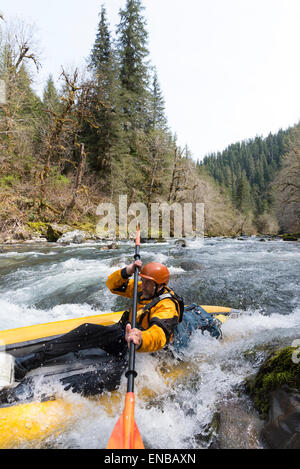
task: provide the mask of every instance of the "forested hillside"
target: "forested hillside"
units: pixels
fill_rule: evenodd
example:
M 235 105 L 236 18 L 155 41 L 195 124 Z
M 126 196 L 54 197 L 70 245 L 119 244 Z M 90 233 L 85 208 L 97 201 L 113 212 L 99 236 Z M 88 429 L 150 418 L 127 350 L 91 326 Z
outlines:
M 300 200 L 299 187 L 299 159 L 300 141 L 299 136 L 300 124 L 286 130 L 281 130 L 275 135 L 269 134 L 267 138 L 258 137 L 233 144 L 220 153 L 207 155 L 203 161 L 196 163 L 200 173 L 205 170 L 217 181 L 219 185 L 227 190 L 233 204 L 240 212 L 251 217 L 260 231 L 264 231 L 268 225 L 272 232 L 277 230 L 277 221 L 282 231 L 299 231 L 299 204 Z
M 245 231 L 254 234 L 259 226 L 258 217 L 275 211 L 270 185 L 281 169 L 281 180 L 294 157 L 286 141 L 290 131 L 282 132 L 275 136 L 232 145 L 222 153 L 206 157 L 203 164 L 195 164 L 187 147 L 182 149 L 177 145 L 175 129 L 169 129 L 162 91 L 160 87 L 158 73 L 150 61 L 147 28 L 140 0 L 128 0 L 119 14 L 119 23 L 113 35 L 104 6 L 100 10 L 97 34 L 85 69 L 67 70 L 63 64 L 58 86 L 56 77 L 49 76 L 41 98 L 32 89 L 41 67 L 38 41 L 33 28 L 18 20 L 0 19 L 0 79 L 5 85 L 5 98 L 0 105 L 0 239 L 26 239 L 40 225 L 54 222 L 94 230 L 97 222 L 96 209 L 100 202 L 117 202 L 119 195 L 128 195 L 128 203 L 142 202 L 149 206 L 154 202 L 205 202 L 205 231 L 213 235 L 231 235 Z M 277 214 L 285 201 L 277 197 Z M 276 233 L 276 216 L 272 213 L 272 230 Z M 283 156 L 286 152 L 289 156 L 284 164 Z M 269 231 L 265 225 L 262 230 Z

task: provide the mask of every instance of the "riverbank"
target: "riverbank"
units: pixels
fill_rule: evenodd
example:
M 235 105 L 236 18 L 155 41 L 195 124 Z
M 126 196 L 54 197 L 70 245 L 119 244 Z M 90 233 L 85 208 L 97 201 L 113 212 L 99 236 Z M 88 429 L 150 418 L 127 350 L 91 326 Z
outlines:
M 115 241 L 115 239 L 107 239 L 97 234 L 96 224 L 91 222 L 68 224 L 37 222 L 29 222 L 24 225 L 17 227 L 14 232 L 6 232 L 0 233 L 0 245 L 21 244 L 30 244 L 48 242 L 55 242 L 80 244 L 84 242 L 97 241 Z M 226 234 L 222 233 L 214 233 L 210 232 L 205 232 L 204 237 L 207 238 L 221 237 L 242 240 L 252 237 L 256 237 L 263 241 L 271 240 L 296 241 L 300 241 L 300 232 L 296 233 L 266 234 L 248 234 L 243 232 Z M 158 238 L 153 239 L 153 241 L 160 242 L 165 240 L 160 235 Z M 184 247 L 184 238 L 182 245 Z

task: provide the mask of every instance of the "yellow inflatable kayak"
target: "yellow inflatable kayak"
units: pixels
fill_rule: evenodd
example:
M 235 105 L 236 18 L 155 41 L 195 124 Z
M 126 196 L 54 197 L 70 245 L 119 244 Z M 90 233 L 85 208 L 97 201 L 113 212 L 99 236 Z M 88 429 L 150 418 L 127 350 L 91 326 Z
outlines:
M 49 340 L 71 331 L 72 330 L 81 325 L 87 323 L 103 325 L 105 326 L 117 323 L 120 319 L 124 311 L 72 319 L 30 326 L 14 329 L 4 331 L 0 331 L 0 351 L 3 350 L 10 353 L 14 351 L 16 356 L 24 355 L 24 353 L 31 353 L 37 346 L 39 347 L 45 340 Z M 222 323 L 225 322 L 232 309 L 227 307 L 213 306 L 209 306 L 201 306 L 206 312 L 210 314 L 216 319 Z
M 35 447 L 47 438 L 60 432 L 84 411 L 85 400 L 71 393 L 65 393 L 64 397 L 56 395 L 44 396 L 37 398 L 29 392 L 23 392 L 31 378 L 25 377 L 24 382 L 17 385 L 9 391 L 13 397 L 15 392 L 16 400 L 2 401 L 0 391 L 0 449 L 26 447 Z M 21 356 L 30 353 L 47 341 L 66 333 L 83 324 L 88 323 L 104 325 L 114 324 L 120 320 L 123 312 L 117 312 L 108 314 L 104 314 L 25 327 L 0 332 L 0 350 L 16 356 Z M 56 363 L 47 365 L 34 372 L 30 372 L 29 375 L 37 376 L 39 380 L 51 378 L 58 381 L 69 376 L 80 376 L 88 370 L 94 369 L 98 374 L 101 367 L 110 370 L 107 360 L 107 354 L 93 350 L 81 356 L 76 355 L 72 363 L 69 356 L 64 363 L 64 357 Z M 106 412 L 113 414 L 115 405 L 123 397 L 116 391 L 111 393 L 95 396 L 91 399 L 92 405 L 103 406 Z M 230 315 L 234 311 L 230 308 L 213 306 L 200 306 L 199 308 L 213 319 L 212 324 L 220 326 Z M 173 370 L 164 373 L 164 381 L 168 384 L 184 374 L 184 365 L 175 366 Z M 143 398 L 148 394 L 144 389 Z

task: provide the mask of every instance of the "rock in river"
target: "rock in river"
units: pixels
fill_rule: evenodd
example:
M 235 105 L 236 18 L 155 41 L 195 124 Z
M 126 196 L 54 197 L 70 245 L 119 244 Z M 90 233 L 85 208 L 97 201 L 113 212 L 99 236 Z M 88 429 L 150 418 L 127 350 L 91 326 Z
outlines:
M 86 236 L 85 232 L 79 230 L 75 230 L 75 231 L 68 232 L 66 233 L 61 237 L 57 240 L 57 243 L 62 244 L 68 244 L 72 243 L 77 244 L 81 244 L 85 240 Z
M 265 425 L 262 431 L 262 436 L 270 448 L 275 449 L 300 449 L 300 393 L 286 386 L 284 386 L 270 394 L 270 407 L 268 420 Z

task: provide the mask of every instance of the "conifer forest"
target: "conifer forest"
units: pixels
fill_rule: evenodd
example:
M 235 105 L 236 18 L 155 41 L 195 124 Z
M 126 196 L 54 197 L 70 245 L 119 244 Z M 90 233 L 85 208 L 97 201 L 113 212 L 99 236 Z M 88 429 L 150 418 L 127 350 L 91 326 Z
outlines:
M 151 62 L 148 46 L 148 32 L 141 0 L 128 0 L 119 13 L 119 23 L 113 32 L 103 5 L 100 9 L 97 33 L 84 69 L 66 69 L 62 63 L 60 77 L 50 76 L 44 86 L 43 96 L 39 97 L 33 90 L 33 82 L 41 67 L 39 49 L 34 30 L 21 20 L 8 21 L 0 18 L 0 79 L 5 85 L 5 100 L 0 106 L 0 237 L 3 242 L 11 238 L 25 239 L 33 232 L 42 232 L 49 223 L 58 223 L 93 231 L 97 223 L 96 208 L 100 202 L 116 202 L 120 195 L 127 195 L 129 204 L 140 201 L 148 206 L 156 202 L 200 202 L 205 204 L 205 235 L 210 236 L 237 236 L 242 233 L 273 235 L 299 233 L 300 194 L 300 124 L 265 137 L 257 136 L 241 142 L 234 142 L 224 150 L 197 160 L 197 155 L 191 155 L 188 144 L 183 148 L 177 144 L 176 129 L 170 129 L 159 77 L 159 72 Z

